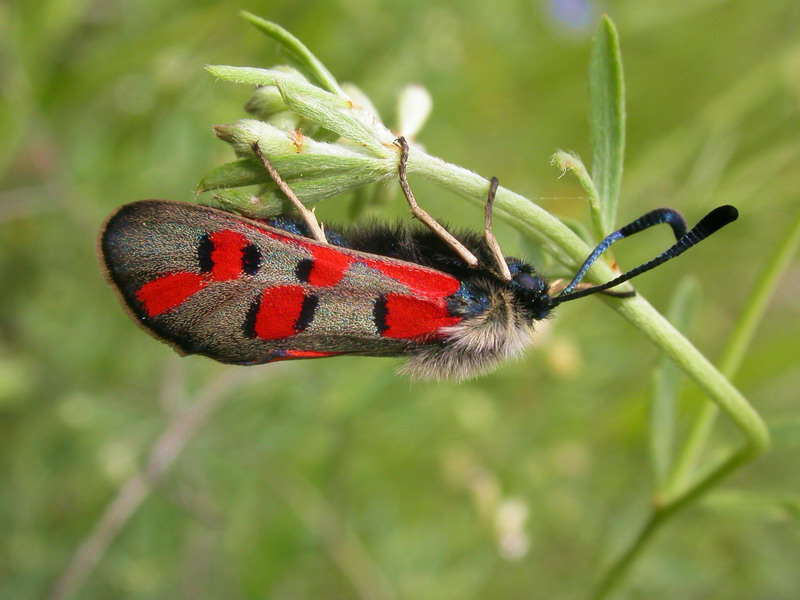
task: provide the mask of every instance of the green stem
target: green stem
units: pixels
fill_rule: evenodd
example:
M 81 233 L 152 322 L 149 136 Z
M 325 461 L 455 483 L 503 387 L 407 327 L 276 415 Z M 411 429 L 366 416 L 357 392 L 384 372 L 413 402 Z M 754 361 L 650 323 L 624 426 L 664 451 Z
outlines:
M 709 437 L 721 405 L 709 402 L 704 407 L 695 423 L 673 472 L 668 490 L 662 499 L 663 503 L 655 508 L 629 547 L 611 566 L 597 588 L 594 598 L 600 600 L 608 594 L 630 568 L 646 543 L 667 519 L 701 496 L 717 482 L 762 452 L 767 440 L 750 437 L 750 443 L 732 454 L 716 468 L 692 484 L 688 483 Z M 800 244 L 800 213 L 768 262 L 763 275 L 751 294 L 730 338 L 722 359 L 720 373 L 731 378 L 736 374 L 742 362 L 744 355 L 765 312 L 772 293 Z
M 720 370 L 726 377 L 733 378 L 738 371 L 747 349 L 752 341 L 755 331 L 764 315 L 775 288 L 788 267 L 800 244 L 800 213 L 799 213 L 767 263 L 760 280 L 751 293 L 729 339 L 728 343 L 722 355 Z M 687 485 L 706 446 L 716 420 L 719 410 L 715 403 L 705 403 L 694 423 L 674 469 L 668 489 L 668 495 L 676 494 Z
M 495 211 L 497 215 L 540 244 L 558 260 L 564 264 L 574 268 L 580 265 L 591 250 L 577 235 L 554 216 L 522 196 L 500 186 L 496 194 Z M 431 156 L 412 146 L 410 150 L 408 165 L 409 173 L 417 174 L 446 188 L 480 206 L 484 205 L 489 186 L 487 179 L 467 169 L 448 163 L 437 157 Z M 614 272 L 605 264 L 599 261 L 594 264 L 587 277 L 591 279 L 610 279 Z
M 600 196 L 594 181 L 588 172 L 581 159 L 577 155 L 559 150 L 555 153 L 551 159 L 551 163 L 563 171 L 570 170 L 576 178 L 583 189 L 587 193 L 590 211 L 596 235 L 598 239 L 602 239 L 609 233 L 604 222 L 603 201 Z
M 765 424 L 758 414 L 741 394 L 721 372 L 640 295 L 623 302 L 618 302 L 612 306 L 651 340 L 657 346 L 673 359 L 676 364 L 729 416 L 748 439 L 754 451 L 761 454 L 769 445 L 769 435 Z
M 654 508 L 649 517 L 629 547 L 613 563 L 599 583 L 592 598 L 596 600 L 604 600 L 628 571 L 647 543 L 666 521 L 697 499 L 728 475 L 757 456 L 762 450 L 747 444 L 732 454 L 708 474 L 670 502 Z

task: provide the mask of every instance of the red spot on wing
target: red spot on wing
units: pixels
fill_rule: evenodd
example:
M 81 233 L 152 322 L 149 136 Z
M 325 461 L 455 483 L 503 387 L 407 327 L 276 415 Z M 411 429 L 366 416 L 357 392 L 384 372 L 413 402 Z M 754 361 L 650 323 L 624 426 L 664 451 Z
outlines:
M 148 316 L 153 317 L 178 306 L 189 297 L 207 285 L 208 281 L 202 274 L 187 272 L 178 272 L 164 275 L 145 284 L 136 292 L 136 297 L 143 305 Z
M 210 274 L 187 272 L 168 273 L 144 284 L 136 293 L 136 297 L 142 304 L 147 315 L 153 317 L 178 306 L 191 296 L 213 281 L 225 281 L 237 278 L 242 275 L 242 251 L 250 242 L 242 235 L 230 230 L 220 230 L 209 236 L 213 246 L 210 258 L 212 267 Z
M 267 363 L 285 360 L 321 358 L 335 356 L 343 354 L 339 352 L 323 352 L 315 351 L 293 350 L 283 350 L 276 353 L 274 357 L 272 357 L 265 361 Z
M 308 284 L 315 286 L 324 287 L 333 286 L 339 283 L 345 272 L 354 261 L 354 258 L 346 254 L 335 248 L 323 246 L 311 246 L 307 247 L 311 250 L 313 257 L 313 265 L 309 277 Z
M 459 280 L 447 274 L 430 269 L 420 268 L 402 264 L 398 264 L 371 259 L 365 259 L 364 262 L 369 266 L 378 270 L 387 276 L 405 285 L 414 291 L 422 295 L 432 297 L 446 297 L 456 292 L 460 286 Z
M 265 289 L 262 293 L 253 328 L 256 337 L 263 339 L 279 339 L 291 336 L 296 333 L 295 327 L 301 312 L 305 295 L 302 286 L 279 286 Z
M 446 304 L 443 300 L 422 298 L 399 294 L 386 294 L 386 328 L 382 335 L 390 338 L 422 340 L 436 337 L 440 328 L 454 325 L 460 322 L 462 318 L 451 316 Z
M 302 359 L 314 358 L 318 358 L 334 356 L 341 354 L 340 352 L 324 352 L 318 351 L 296 350 L 285 350 L 287 358 L 297 359 L 304 358 Z
M 211 240 L 213 244 L 213 250 L 211 254 L 212 267 L 211 276 L 214 281 L 226 281 L 239 277 L 242 272 L 242 251 L 249 243 L 246 237 L 236 232 L 229 230 L 222 230 L 211 234 Z

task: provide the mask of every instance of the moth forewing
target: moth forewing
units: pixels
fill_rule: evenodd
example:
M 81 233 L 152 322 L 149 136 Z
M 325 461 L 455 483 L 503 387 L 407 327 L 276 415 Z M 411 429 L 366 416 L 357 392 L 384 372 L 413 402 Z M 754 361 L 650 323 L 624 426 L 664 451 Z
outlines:
M 203 206 L 165 201 L 143 201 L 121 207 L 107 222 L 100 236 L 100 251 L 109 279 L 136 321 L 183 353 L 200 353 L 228 363 L 249 364 L 292 358 L 306 358 L 345 353 L 385 356 L 407 354 L 416 345 L 435 339 L 438 329 L 460 321 L 448 311 L 446 298 L 459 290 L 460 283 L 451 275 L 417 264 L 319 242 L 269 225 Z M 283 218 L 283 223 L 298 229 L 300 223 Z M 391 310 L 382 315 L 375 312 L 380 305 Z

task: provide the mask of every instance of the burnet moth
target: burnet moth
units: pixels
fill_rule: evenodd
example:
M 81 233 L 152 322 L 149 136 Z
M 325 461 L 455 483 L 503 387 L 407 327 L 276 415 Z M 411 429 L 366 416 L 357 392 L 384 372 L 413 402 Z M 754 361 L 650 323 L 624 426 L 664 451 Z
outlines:
M 414 216 L 427 227 L 375 223 L 346 229 L 322 228 L 286 185 L 256 144 L 253 151 L 300 213 L 300 218 L 284 215 L 261 222 L 201 205 L 160 200 L 147 200 L 125 205 L 110 216 L 100 234 L 99 247 L 108 277 L 136 322 L 183 354 L 202 354 L 224 363 L 251 365 L 294 359 L 348 355 L 408 357 L 402 371 L 414 377 L 461 379 L 482 374 L 524 350 L 531 343 L 534 323 L 546 318 L 558 304 L 612 288 L 673 258 L 737 218 L 736 208 L 724 205 L 713 210 L 688 232 L 681 214 L 669 208 L 655 209 L 609 235 L 595 248 L 569 284 L 553 285 L 522 260 L 504 257 L 490 227 L 497 179 L 492 179 L 486 204 L 484 236 L 471 232 L 452 235 L 418 206 L 406 180 L 407 142 L 401 137 L 400 183 Z M 662 223 L 670 225 L 678 242 L 651 260 L 600 286 L 580 283 L 592 263 L 614 242 Z

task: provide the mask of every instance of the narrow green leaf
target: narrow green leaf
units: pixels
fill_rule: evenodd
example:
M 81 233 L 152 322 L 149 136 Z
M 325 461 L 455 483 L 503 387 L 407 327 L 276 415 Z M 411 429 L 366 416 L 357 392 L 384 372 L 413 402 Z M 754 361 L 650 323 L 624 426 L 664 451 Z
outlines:
M 662 356 L 653 374 L 653 387 L 650 416 L 650 447 L 657 486 L 661 488 L 667 481 L 672 464 L 675 435 L 675 415 L 681 377 L 681 370 L 666 356 Z M 689 330 L 697 308 L 700 290 L 699 283 L 693 277 L 687 276 L 682 279 L 676 288 L 667 311 L 667 318 L 684 334 Z
M 263 185 L 260 196 L 254 196 L 239 189 L 225 188 L 217 189 L 211 198 L 208 198 L 203 202 L 229 211 L 261 219 L 285 213 L 287 209 L 287 200 L 276 188 L 275 184 L 270 181 Z M 311 206 L 326 198 L 359 189 L 374 181 L 369 173 L 354 171 L 342 174 L 324 175 L 312 178 L 305 177 L 289 181 L 292 189 L 304 205 Z
M 258 197 L 239 188 L 223 188 L 215 191 L 213 194 L 204 196 L 199 201 L 200 204 L 214 207 L 219 209 L 252 217 L 257 217 L 258 215 L 253 214 L 253 207 L 258 206 L 259 201 Z
M 343 82 L 342 87 L 354 104 L 359 106 L 370 115 L 372 119 L 380 120 L 380 114 L 369 97 L 357 86 L 350 82 Z
M 385 146 L 393 142 L 394 136 L 369 110 L 358 107 L 350 101 L 321 89 L 290 74 L 272 69 L 211 65 L 205 68 L 215 76 L 238 83 L 253 85 L 272 85 L 276 86 L 289 109 L 331 131 L 362 146 L 375 156 L 386 158 L 392 152 Z
M 305 177 L 291 181 L 292 190 L 304 204 L 310 203 L 312 204 L 329 197 L 349 192 L 375 182 L 372 172 L 353 170 L 347 173 L 334 174 L 311 178 Z M 265 196 L 265 200 L 276 200 L 283 203 L 284 196 L 278 192 L 270 192 Z
M 206 204 L 253 218 L 262 219 L 285 213 L 291 206 L 273 182 L 263 182 L 259 197 L 237 188 L 216 188 L 210 197 L 206 196 L 201 203 Z M 362 188 L 373 181 L 368 175 L 362 172 L 296 179 L 290 182 L 293 191 L 304 205 L 312 206 L 327 198 Z
M 800 495 L 783 492 L 759 492 L 737 489 L 726 489 L 712 492 L 702 501 L 704 506 L 741 517 L 784 522 L 788 519 L 800 527 Z
M 329 156 L 316 154 L 292 153 L 269 156 L 270 160 L 280 174 L 291 186 L 294 191 L 300 195 L 297 181 L 308 178 L 329 178 L 335 175 L 348 175 L 359 181 L 370 183 L 387 178 L 393 171 L 387 171 L 383 162 L 374 159 L 333 155 Z M 225 188 L 233 188 L 252 185 L 271 183 L 271 177 L 256 158 L 247 158 L 218 166 L 202 178 L 198 185 L 198 193 Z M 328 195 L 339 193 L 335 191 Z
M 275 85 L 275 82 L 287 77 L 294 77 L 299 81 L 303 81 L 302 79 L 284 71 L 276 69 L 268 69 L 253 67 L 243 67 L 227 65 L 206 65 L 205 68 L 209 73 L 218 78 L 240 84 L 257 86 L 268 85 Z M 306 82 L 311 88 L 317 89 L 322 93 L 330 93 L 317 87 L 310 83 Z M 342 106 L 347 105 L 348 101 L 342 97 L 338 99 Z M 331 93 L 331 96 L 338 98 L 338 97 Z
M 284 47 L 297 62 L 302 67 L 325 89 L 330 92 L 346 98 L 345 94 L 334 77 L 319 59 L 298 39 L 289 32 L 277 24 L 264 19 L 246 11 L 241 11 L 241 15 L 248 21 L 261 31 L 272 38 Z
M 594 38 L 590 62 L 589 85 L 590 107 L 590 124 L 593 154 L 592 169 L 592 177 L 602 203 L 599 220 L 602 225 L 601 238 L 614 230 L 623 167 L 625 136 L 625 110 L 623 70 L 617 31 L 610 18 L 604 14 L 599 30 Z
M 269 174 L 265 172 L 263 166 L 254 159 L 243 159 L 221 165 L 213 169 L 201 179 L 198 185 L 197 193 L 226 188 L 239 187 L 264 183 L 269 179 Z
M 389 154 L 385 144 L 391 144 L 395 137 L 373 116 L 365 111 L 360 115 L 360 109 L 349 103 L 343 107 L 337 97 L 327 94 L 323 95 L 308 90 L 309 86 L 300 84 L 295 81 L 288 80 L 275 83 L 288 107 L 298 114 L 364 147 L 376 156 L 385 157 Z M 361 119 L 363 115 L 371 121 L 369 127 Z
M 551 158 L 551 164 L 561 170 L 562 175 L 569 170 L 574 174 L 581 186 L 587 194 L 590 206 L 590 211 L 595 229 L 596 234 L 598 239 L 603 239 L 606 235 L 602 220 L 602 203 L 597 189 L 593 180 L 581 159 L 578 155 L 572 152 L 566 152 L 559 149 Z M 596 243 L 589 237 L 584 239 L 588 245 L 592 246 Z
M 204 196 L 199 203 L 251 218 L 258 219 L 265 219 L 285 213 L 288 209 L 286 202 L 277 197 L 275 192 L 276 188 L 274 184 L 268 184 L 262 191 L 263 195 L 257 196 L 237 188 L 226 188 L 215 190 L 213 194 Z

